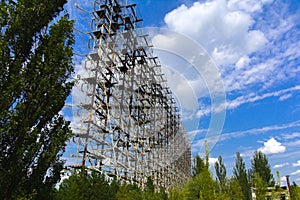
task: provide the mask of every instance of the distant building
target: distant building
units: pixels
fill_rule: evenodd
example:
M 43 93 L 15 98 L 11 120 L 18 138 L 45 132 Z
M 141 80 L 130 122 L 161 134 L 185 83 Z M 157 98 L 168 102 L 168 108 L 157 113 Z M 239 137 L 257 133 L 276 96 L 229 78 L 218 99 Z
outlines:
M 289 191 L 287 186 L 283 186 L 279 187 L 269 187 L 267 188 L 266 197 L 265 199 L 268 200 L 290 200 L 290 196 Z M 252 200 L 257 200 L 256 193 L 256 188 L 252 187 L 251 190 L 251 192 Z

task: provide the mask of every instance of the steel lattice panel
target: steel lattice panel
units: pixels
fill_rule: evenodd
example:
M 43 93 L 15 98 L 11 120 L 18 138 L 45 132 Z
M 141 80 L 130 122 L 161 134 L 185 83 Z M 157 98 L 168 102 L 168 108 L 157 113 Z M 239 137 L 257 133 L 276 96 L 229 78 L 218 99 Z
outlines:
M 77 155 L 77 163 L 71 166 L 84 166 L 101 171 L 109 177 L 114 177 L 143 185 L 147 177 L 151 176 L 157 186 L 162 186 L 167 188 L 174 183 L 185 182 L 190 176 L 191 164 L 190 157 L 191 153 L 190 144 L 187 138 L 171 92 L 161 71 L 161 67 L 157 58 L 152 55 L 151 46 L 146 35 L 136 28 L 141 27 L 142 20 L 137 16 L 134 5 L 127 5 L 123 2 L 114 0 L 99 0 L 94 2 L 94 8 L 91 23 L 92 30 L 90 34 L 91 53 L 87 57 L 85 64 L 86 74 L 79 79 L 78 84 L 85 97 L 77 104 L 77 116 L 81 118 L 80 126 L 74 130 L 77 136 L 74 140 L 78 146 Z

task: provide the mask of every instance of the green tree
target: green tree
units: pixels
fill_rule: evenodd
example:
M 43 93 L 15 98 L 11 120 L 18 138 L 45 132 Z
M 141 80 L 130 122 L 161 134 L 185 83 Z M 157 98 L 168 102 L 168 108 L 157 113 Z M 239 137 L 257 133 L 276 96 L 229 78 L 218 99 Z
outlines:
M 294 181 L 293 184 L 291 186 L 292 200 L 300 200 L 300 188 Z
M 78 171 L 74 171 L 71 176 L 63 181 L 60 185 L 58 190 L 55 195 L 55 199 L 62 200 L 71 200 L 75 199 L 82 200 L 86 199 L 95 200 L 111 200 L 115 199 L 115 195 L 110 189 L 111 186 L 105 178 L 104 175 L 97 171 L 91 171 L 87 172 L 85 169 Z
M 159 193 L 160 199 L 164 200 L 168 200 L 168 195 L 165 189 L 166 188 L 160 187 Z
M 209 155 L 207 153 L 206 158 L 206 162 L 203 161 L 203 160 L 199 163 L 202 165 L 201 168 L 198 167 L 197 169 L 201 169 L 198 174 L 189 181 L 186 186 L 183 192 L 184 199 L 192 200 L 196 199 L 207 200 L 213 200 L 217 199 L 216 188 L 216 184 L 215 180 L 214 180 L 211 172 L 208 167 L 208 159 L 207 159 Z M 201 160 L 200 156 L 198 159 L 200 158 Z M 205 163 L 204 164 L 204 165 L 201 164 Z
M 255 173 L 252 180 L 253 189 L 257 200 L 264 200 L 266 199 L 267 187 L 268 187 L 266 183 L 261 177 L 259 173 Z
M 271 168 L 268 162 L 268 160 L 265 154 L 260 151 L 256 151 L 254 154 L 253 158 L 251 161 L 251 165 L 250 174 L 251 178 L 254 178 L 254 174 L 258 174 L 267 185 L 268 186 L 274 186 L 275 184 L 275 182 L 273 176 L 271 172 Z
M 156 193 L 155 188 L 153 181 L 151 177 L 149 177 L 148 176 L 147 181 L 143 194 L 143 199 L 146 200 L 164 200 L 168 199 L 168 197 L 167 193 L 166 193 L 164 188 L 160 187 L 158 191 Z M 133 199 L 137 199 L 139 198 L 135 198 Z
M 205 167 L 206 169 L 206 164 L 204 160 L 197 154 L 195 158 L 194 159 L 194 164 L 192 169 L 192 173 L 193 177 L 197 176 Z
M 196 182 L 198 186 L 199 192 L 199 199 L 204 200 L 212 200 L 216 199 L 215 190 L 215 182 L 213 178 L 212 173 L 208 170 L 210 169 L 206 168 L 196 177 Z
M 0 149 L 0 199 L 32 198 L 37 199 L 46 199 L 50 198 L 55 184 L 60 180 L 60 172 L 63 166 L 61 157 L 67 141 L 71 135 L 69 124 L 58 113 L 63 108 L 65 100 L 70 93 L 73 83 L 68 81 L 73 71 L 72 54 L 72 46 L 74 42 L 72 31 L 73 24 L 66 15 L 58 19 L 66 0 L 49 1 L 45 0 L 21 0 L 15 1 L 5 0 L 0 2 L 0 25 L 1 29 L 0 44 Z
M 111 194 L 111 199 L 115 200 L 116 198 L 116 196 L 121 185 L 119 181 L 118 181 L 116 177 L 114 177 L 114 178 L 110 184 L 109 191 L 110 196 Z
M 237 180 L 237 181 L 241 187 L 243 192 L 243 199 L 246 200 L 250 199 L 250 186 L 246 169 L 245 163 L 239 152 L 236 153 L 236 158 L 235 165 L 233 169 L 233 178 Z
M 146 199 L 147 195 L 146 197 L 145 192 L 140 189 L 137 184 L 126 184 L 127 188 L 127 194 L 125 199 L 128 200 L 134 200 L 139 199 L 143 200 Z M 154 191 L 152 195 L 149 195 L 149 197 L 153 197 Z
M 177 185 L 174 185 L 170 188 L 169 193 L 169 200 L 180 200 L 187 199 L 184 197 L 189 195 L 185 195 L 185 192 L 188 190 L 185 188 L 183 186 L 183 188 Z M 183 190 L 185 189 L 185 191 Z
M 145 188 L 145 192 L 147 192 L 151 194 L 153 194 L 155 191 L 155 189 L 152 178 L 151 177 L 147 177 L 146 187 Z
M 229 198 L 229 199 L 234 200 L 238 200 L 245 199 L 244 194 L 242 188 L 240 184 L 236 178 L 231 178 L 230 180 L 229 178 L 228 185 L 228 193 L 227 191 Z
M 110 186 L 108 182 L 105 178 L 104 174 L 97 171 L 93 171 L 87 176 L 88 178 L 89 189 L 88 187 L 87 190 L 90 191 L 89 198 L 87 199 L 94 200 L 112 200 L 114 197 L 114 195 L 110 193 Z
M 215 164 L 215 169 L 217 178 L 219 182 L 221 190 L 225 190 L 226 184 L 226 168 L 224 162 L 223 164 L 222 156 L 220 156 L 219 155 L 218 160 Z
M 81 170 L 79 171 L 75 170 L 77 171 L 72 172 L 72 173 L 68 178 L 63 180 L 59 187 L 59 189 L 56 193 L 55 195 L 55 199 L 62 200 L 66 200 L 77 199 L 79 200 L 88 199 L 90 195 L 88 194 L 90 189 L 89 187 L 90 185 L 88 181 L 88 176 L 86 172 Z
M 118 197 L 115 199 L 120 200 L 125 200 L 129 199 L 128 196 L 129 190 L 125 181 L 120 187 L 117 193 L 116 197 Z

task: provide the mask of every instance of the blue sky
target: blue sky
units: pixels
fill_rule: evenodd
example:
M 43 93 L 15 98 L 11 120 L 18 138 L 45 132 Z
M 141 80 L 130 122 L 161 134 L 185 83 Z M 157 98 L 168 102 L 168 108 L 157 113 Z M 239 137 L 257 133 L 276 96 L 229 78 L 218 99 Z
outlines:
M 206 133 L 215 131 L 215 126 L 221 127 L 220 134 L 215 145 L 211 145 L 211 162 L 221 154 L 230 174 L 235 161 L 235 153 L 240 151 L 248 167 L 255 150 L 260 150 L 267 154 L 274 173 L 279 170 L 282 177 L 289 174 L 291 180 L 300 185 L 300 56 L 300 0 L 214 0 L 210 1 L 176 0 L 130 0 L 137 3 L 144 23 L 144 27 L 152 27 L 156 30 L 162 28 L 167 31 L 156 32 L 151 36 L 154 47 L 154 51 L 160 58 L 164 72 L 180 107 L 185 127 L 193 142 L 193 154 L 201 152 L 204 140 L 211 140 Z M 179 49 L 186 53 L 195 54 L 195 47 L 189 46 L 187 40 L 192 41 L 197 44 L 202 53 L 212 64 L 207 66 L 204 62 L 200 68 L 195 67 L 193 59 L 189 60 L 185 55 L 178 53 L 175 56 L 174 49 Z M 186 39 L 170 40 L 174 35 L 174 38 L 182 36 Z M 85 27 L 82 23 L 76 27 Z M 69 6 L 73 3 L 78 1 L 70 1 Z M 74 12 L 71 17 L 76 18 Z

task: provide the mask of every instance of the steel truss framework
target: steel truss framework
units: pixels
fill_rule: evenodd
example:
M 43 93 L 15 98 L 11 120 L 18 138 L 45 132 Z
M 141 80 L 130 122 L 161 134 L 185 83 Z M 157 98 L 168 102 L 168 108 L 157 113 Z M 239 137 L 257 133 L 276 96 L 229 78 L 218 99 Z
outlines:
M 169 188 L 172 184 L 185 182 L 190 177 L 191 165 L 191 152 L 190 143 L 187 138 L 171 92 L 161 71 L 161 66 L 156 56 L 154 58 L 148 38 L 138 29 L 142 24 L 142 20 L 137 14 L 135 4 L 128 5 L 124 2 L 115 0 L 95 0 L 91 23 L 92 32 L 89 43 L 91 50 L 83 67 L 86 69 L 86 74 L 79 81 L 80 90 L 84 93 L 83 98 L 78 105 L 77 114 L 81 119 L 80 127 L 73 131 L 77 134 L 74 140 L 77 144 L 76 164 L 70 167 L 85 167 L 101 171 L 108 177 L 114 177 L 143 186 L 150 175 L 155 185 Z

